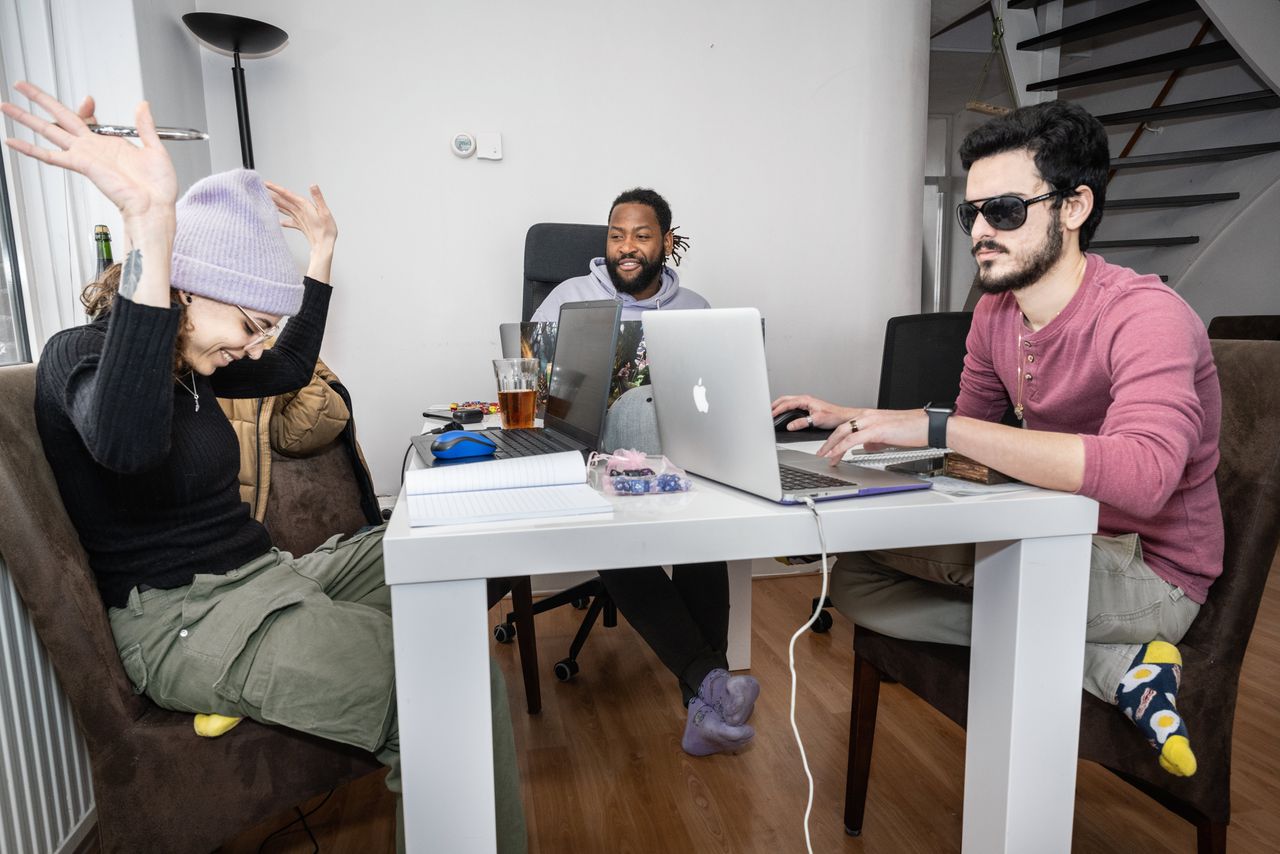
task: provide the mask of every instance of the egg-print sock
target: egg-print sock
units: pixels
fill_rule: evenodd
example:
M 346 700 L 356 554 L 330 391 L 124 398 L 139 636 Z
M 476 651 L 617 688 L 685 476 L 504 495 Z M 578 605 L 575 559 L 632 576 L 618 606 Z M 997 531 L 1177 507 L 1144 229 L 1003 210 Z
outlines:
M 1189 742 L 1186 725 L 1176 709 L 1176 695 L 1180 684 L 1183 659 L 1175 646 L 1163 641 L 1153 641 L 1141 647 L 1130 668 L 1122 679 L 1117 691 L 1117 706 L 1137 726 L 1159 752 L 1159 764 L 1169 773 L 1179 776 L 1191 776 L 1196 772 L 1197 764 Z

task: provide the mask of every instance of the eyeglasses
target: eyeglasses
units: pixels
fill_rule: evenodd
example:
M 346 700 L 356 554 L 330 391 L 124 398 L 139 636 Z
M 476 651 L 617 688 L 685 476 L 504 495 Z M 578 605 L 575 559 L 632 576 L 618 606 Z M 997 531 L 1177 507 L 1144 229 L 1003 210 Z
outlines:
M 259 322 L 255 319 L 242 307 L 237 304 L 237 308 L 251 325 L 245 329 L 248 334 L 252 334 L 256 331 L 257 335 L 251 342 L 245 345 L 245 349 L 253 348 L 261 345 L 266 341 L 279 333 L 279 324 L 274 324 L 268 328 L 263 328 Z
M 980 200 L 961 202 L 956 209 L 957 219 L 964 234 L 970 234 L 979 212 L 993 229 L 1004 231 L 1016 230 L 1025 223 L 1029 205 L 1068 193 L 1066 190 L 1055 190 L 1026 200 L 1014 195 L 1003 195 Z

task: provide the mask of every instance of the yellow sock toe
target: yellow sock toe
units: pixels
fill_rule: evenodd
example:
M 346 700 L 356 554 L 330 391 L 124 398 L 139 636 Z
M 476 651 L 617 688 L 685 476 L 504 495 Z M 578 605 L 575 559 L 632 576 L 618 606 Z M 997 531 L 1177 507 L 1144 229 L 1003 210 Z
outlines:
M 196 714 L 194 721 L 194 729 L 197 735 L 211 738 L 221 736 L 241 722 L 242 718 L 215 714 Z
M 1173 735 L 1167 739 L 1162 748 L 1159 758 L 1160 765 L 1168 772 L 1177 776 L 1190 777 L 1197 771 L 1197 763 L 1187 736 Z
M 1175 645 L 1161 641 L 1153 641 L 1148 644 L 1143 661 L 1147 663 L 1162 664 L 1182 664 L 1181 655 Z

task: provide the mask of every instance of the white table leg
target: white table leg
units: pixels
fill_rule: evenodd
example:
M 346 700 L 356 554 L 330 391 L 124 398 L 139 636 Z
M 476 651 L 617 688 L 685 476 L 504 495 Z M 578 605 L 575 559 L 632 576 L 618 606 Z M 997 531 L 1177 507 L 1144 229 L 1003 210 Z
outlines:
M 727 657 L 730 671 L 750 669 L 751 660 L 752 568 L 753 561 L 749 560 L 728 561 L 729 596 L 730 602 Z
M 495 811 L 488 640 L 485 628 L 486 581 L 474 580 L 391 586 L 393 613 L 412 617 L 393 620 L 406 842 L 407 852 L 495 852 L 496 846 Z
M 1025 852 L 1067 852 L 1071 849 L 1091 537 L 1082 535 L 977 545 L 965 775 L 963 851 L 987 854 Z

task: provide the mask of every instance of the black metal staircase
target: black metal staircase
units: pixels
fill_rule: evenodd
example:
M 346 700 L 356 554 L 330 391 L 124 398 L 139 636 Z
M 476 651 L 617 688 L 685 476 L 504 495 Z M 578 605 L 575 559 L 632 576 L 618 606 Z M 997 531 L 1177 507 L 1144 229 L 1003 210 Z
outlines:
M 1178 76 L 1186 69 L 1241 61 L 1238 52 L 1224 39 L 1201 40 L 1213 32 L 1194 0 L 1147 0 L 1020 41 L 1015 50 L 1039 51 L 1132 30 L 1148 31 L 1152 25 L 1180 16 L 1205 22 L 1190 47 L 1057 76 L 1027 84 L 1027 92 L 1059 91 L 1172 71 L 1155 103 L 1098 116 L 1108 126 L 1132 124 L 1140 127 L 1123 152 L 1111 158 L 1112 171 L 1181 166 L 1229 161 L 1280 151 L 1280 141 L 1217 147 L 1130 156 L 1129 152 L 1146 122 L 1180 119 L 1194 119 L 1280 108 L 1280 95 L 1268 89 L 1229 93 L 1177 103 L 1162 103 Z M 1108 211 L 1176 209 L 1238 202 L 1239 192 L 1212 192 L 1209 186 L 1202 191 L 1133 198 L 1107 198 Z M 1201 238 L 1197 235 L 1096 239 L 1091 242 L 1091 249 L 1154 248 L 1195 245 Z M 1030 9 L 1043 5 L 1050 0 L 1009 0 L 1009 9 Z

